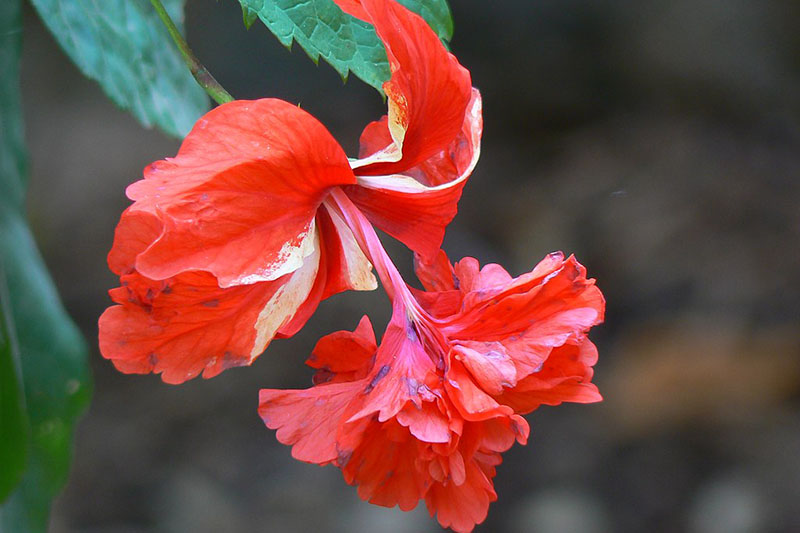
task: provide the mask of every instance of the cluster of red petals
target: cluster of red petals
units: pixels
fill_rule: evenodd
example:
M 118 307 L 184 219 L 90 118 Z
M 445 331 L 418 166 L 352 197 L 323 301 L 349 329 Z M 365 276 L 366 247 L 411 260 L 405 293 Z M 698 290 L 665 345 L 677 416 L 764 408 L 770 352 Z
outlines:
M 577 260 L 558 253 L 550 254 L 530 272 L 514 279 L 496 263 L 479 268 L 477 260 L 468 257 L 452 267 L 443 253 L 434 262 L 417 264 L 417 273 L 428 291 L 415 293 L 418 309 L 395 298 L 394 313 L 378 347 L 369 320 L 365 316 L 354 332 L 339 331 L 320 340 L 307 364 L 317 369 L 314 387 L 304 390 L 261 390 L 259 411 L 267 426 L 277 430 L 278 441 L 293 446 L 292 455 L 299 460 L 339 466 L 347 482 L 358 485 L 359 496 L 376 504 L 411 510 L 422 498 L 443 527 L 466 532 L 485 519 L 490 502 L 496 499 L 492 481 L 501 456 L 515 441 L 525 445 L 530 427 L 521 416 L 544 404 L 599 402 L 601 398 L 591 379 L 598 352 L 586 336 L 589 329 L 603 320 L 605 299 Z
M 481 95 L 472 87 L 469 75 L 421 18 L 392 0 L 334 0 L 344 11 L 373 25 L 386 50 L 392 78 L 384 84 L 388 114 L 364 128 L 358 159 L 350 159 L 321 123 L 296 106 L 280 100 L 235 101 L 216 108 L 197 122 L 175 157 L 152 163 L 126 193 L 133 203 L 122 215 L 107 262 L 121 284 L 109 292 L 114 304 L 99 319 L 100 352 L 124 373 L 159 373 L 166 383 L 180 383 L 197 376 L 213 377 L 229 367 L 249 365 L 274 338 L 292 336 L 307 322 L 321 300 L 344 290 L 376 289 L 375 270 L 393 304 L 393 314 L 379 345 L 366 315 L 353 332 L 339 331 L 320 340 L 307 364 L 316 369 L 313 388 L 305 390 L 261 390 L 259 413 L 298 460 L 336 465 L 364 499 L 376 504 L 410 510 L 422 499 L 442 526 L 466 532 L 485 519 L 490 502 L 496 499 L 492 481 L 503 451 L 528 439 L 529 427 L 523 416 L 541 405 L 601 400 L 591 378 L 598 352 L 587 337 L 589 329 L 603 320 L 604 299 L 575 258 L 551 253 L 530 272 L 514 279 L 498 264 L 480 265 L 470 257 L 452 265 L 440 248 L 446 226 L 455 215 L 462 189 L 477 161 L 482 130 Z M 416 253 L 416 272 L 425 290 L 409 288 L 387 256 L 375 232 L 375 226 L 399 240 Z
M 480 95 L 471 86 L 470 75 L 444 47 L 422 19 L 391 0 L 367 0 L 357 3 L 358 15 L 373 23 L 387 50 L 393 78 L 385 84 L 389 107 L 388 116 L 366 127 L 361 139 L 363 159 L 349 161 L 340 145 L 316 119 L 294 105 L 278 100 L 236 101 L 218 107 L 200 119 L 184 141 L 176 157 L 154 163 L 145 170 L 144 179 L 129 186 L 127 196 L 135 202 L 121 215 L 108 265 L 120 278 L 121 286 L 109 292 L 115 304 L 99 320 L 100 350 L 123 373 L 160 373 L 166 383 L 180 383 L 201 374 L 208 379 L 233 366 L 249 365 L 275 337 L 290 337 L 302 327 L 322 299 L 344 290 L 371 290 L 377 286 L 371 267 L 346 224 L 325 205 L 333 190 L 343 190 L 376 226 L 401 240 L 413 250 L 429 258 L 439 249 L 446 226 L 455 215 L 462 188 L 478 157 L 481 128 Z

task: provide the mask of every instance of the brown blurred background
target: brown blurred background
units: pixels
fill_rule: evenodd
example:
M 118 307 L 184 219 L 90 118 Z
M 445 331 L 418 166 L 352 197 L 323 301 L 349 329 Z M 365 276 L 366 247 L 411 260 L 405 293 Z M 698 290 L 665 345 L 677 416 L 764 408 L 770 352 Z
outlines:
M 607 322 L 592 334 L 602 353 L 595 378 L 606 399 L 603 404 L 543 408 L 529 417 L 534 432 L 530 445 L 509 451 L 495 481 L 499 497 L 481 531 L 556 533 L 639 532 L 800 532 L 800 144 L 800 4 L 794 0 L 671 0 L 659 3 L 628 0 L 451 0 L 457 30 L 451 46 L 484 95 L 485 130 L 482 156 L 444 243 L 450 255 L 504 263 L 514 275 L 528 270 L 550 250 L 574 252 L 607 294 Z M 384 295 L 344 294 L 327 301 L 299 336 L 274 343 L 252 367 L 230 370 L 210 381 L 196 380 L 179 387 L 162 384 L 157 377 L 120 375 L 92 349 L 95 398 L 79 428 L 73 477 L 54 509 L 53 532 L 371 532 L 382 533 L 438 531 L 422 507 L 408 514 L 363 504 L 335 469 L 296 463 L 255 413 L 259 387 L 308 387 L 311 373 L 301 364 L 321 334 L 352 327 L 368 311 L 381 329 L 389 313 Z M 123 191 L 150 161 L 175 154 L 178 142 L 142 127 L 107 101 L 96 85 L 83 79 L 28 10 L 22 84 L 32 167 L 29 207 L 36 234 L 69 310 L 95 347 L 97 317 L 109 303 L 105 292 L 116 283 L 104 264 L 116 221 L 127 203 Z M 290 54 L 258 23 L 245 32 L 236 1 L 190 0 L 187 10 L 188 37 L 197 54 L 230 92 L 241 98 L 275 96 L 299 103 L 323 121 L 353 156 L 361 127 L 385 111 L 377 93 L 354 78 L 345 85 L 328 65 L 314 66 L 298 48 Z M 411 255 L 395 245 L 390 252 L 408 272 Z

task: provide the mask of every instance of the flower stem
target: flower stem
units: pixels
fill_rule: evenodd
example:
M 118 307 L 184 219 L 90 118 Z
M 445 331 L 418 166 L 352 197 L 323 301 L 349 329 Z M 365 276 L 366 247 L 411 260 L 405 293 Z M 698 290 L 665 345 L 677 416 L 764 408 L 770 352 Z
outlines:
M 341 189 L 337 187 L 331 191 L 331 205 L 337 209 L 347 223 L 360 247 L 375 268 L 387 294 L 392 301 L 399 298 L 408 310 L 416 315 L 421 311 L 415 299 L 401 275 L 383 247 L 372 225 Z
M 197 82 L 211 97 L 215 101 L 219 104 L 223 104 L 234 100 L 234 98 L 229 94 L 200 62 L 189 47 L 162 4 L 161 0 L 150 0 L 152 4 L 168 31 L 171 37 L 177 46 L 186 64 Z

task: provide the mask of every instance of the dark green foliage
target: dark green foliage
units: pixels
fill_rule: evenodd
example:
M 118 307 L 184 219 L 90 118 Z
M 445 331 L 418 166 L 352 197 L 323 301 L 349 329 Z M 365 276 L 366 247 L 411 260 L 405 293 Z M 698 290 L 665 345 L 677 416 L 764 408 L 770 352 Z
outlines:
M 39 254 L 24 217 L 25 155 L 23 143 L 18 74 L 21 33 L 19 0 L 3 0 L 0 4 L 0 64 L 3 74 L 0 78 L 0 323 L 0 431 L 2 435 L 2 476 L 0 480 L 1 496 L 5 498 L 9 490 L 13 490 L 0 508 L 0 532 L 46 532 L 51 502 L 66 480 L 70 462 L 74 423 L 88 404 L 90 390 L 85 343 L 64 310 Z M 6 461 L 9 457 L 12 467 L 6 471 Z
M 290 47 L 295 40 L 316 64 L 321 57 L 328 63 L 346 80 L 350 72 L 381 92 L 381 85 L 389 78 L 390 72 L 385 50 L 371 25 L 346 14 L 331 0 L 239 0 L 242 6 L 246 26 L 252 24 L 257 16 L 284 45 Z M 402 4 L 424 17 L 441 39 L 446 41 L 451 38 L 453 29 L 451 15 L 445 0 L 401 0 Z
M 31 0 L 46 25 L 64 50 L 86 76 L 98 81 L 106 93 L 117 105 L 129 111 L 148 128 L 155 125 L 173 136 L 182 137 L 190 130 L 196 120 L 209 109 L 209 99 L 197 84 L 183 62 L 177 49 L 149 1 L 143 0 Z M 180 26 L 183 19 L 183 0 L 164 0 L 163 2 L 171 17 Z

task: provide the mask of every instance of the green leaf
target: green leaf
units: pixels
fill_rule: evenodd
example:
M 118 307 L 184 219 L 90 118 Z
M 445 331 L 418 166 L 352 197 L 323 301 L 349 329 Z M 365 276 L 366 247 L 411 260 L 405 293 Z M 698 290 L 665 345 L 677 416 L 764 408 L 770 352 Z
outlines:
M 90 394 L 89 375 L 84 341 L 64 310 L 38 251 L 24 216 L 24 174 L 26 165 L 20 108 L 19 81 L 19 55 L 21 32 L 20 0 L 1 0 L 0 5 L 0 64 L 3 74 L 0 78 L 0 270 L 3 274 L 0 289 L 4 322 L 3 343 L 17 346 L 30 431 L 29 456 L 21 482 L 0 509 L 0 532 L 46 532 L 51 501 L 63 486 L 69 469 L 74 423 L 87 406 Z M 27 434 L 7 433 L 3 426 L 2 440 L 27 438 Z M 9 372 L 3 367 L 3 398 Z
M 452 16 L 446 0 L 397 0 L 410 10 L 421 15 L 437 34 L 442 41 L 449 42 L 452 38 L 454 30 Z
M 196 120 L 209 109 L 209 101 L 204 91 L 196 83 L 149 1 L 145 0 L 31 0 L 46 25 L 66 52 L 85 75 L 98 81 L 109 97 L 119 106 L 130 111 L 147 127 L 155 125 L 171 135 L 182 137 L 189 131 Z M 183 15 L 183 0 L 165 0 L 164 4 L 173 20 L 181 26 Z
M 245 26 L 248 31 L 252 25 L 258 18 L 258 14 L 254 11 L 242 4 L 243 21 Z
M 0 441 L 0 463 L 3 467 L 0 471 L 0 502 L 4 501 L 21 479 L 27 463 L 29 439 L 29 425 L 23 390 L 19 353 L 10 306 L 4 271 L 0 268 L 0 433 L 3 437 Z
M 7 276 L 10 305 L 15 321 L 22 366 L 23 382 L 31 429 L 30 458 L 22 482 L 0 511 L 0 531 L 46 532 L 51 501 L 60 491 L 66 480 L 71 459 L 74 424 L 87 405 L 90 397 L 90 386 L 84 341 L 64 310 L 37 250 L 30 232 L 22 217 L 2 206 L 0 210 L 0 254 Z
M 246 13 L 255 13 L 284 46 L 290 47 L 295 40 L 316 64 L 321 56 L 327 62 L 346 80 L 350 72 L 382 92 L 382 84 L 389 79 L 390 72 L 385 49 L 371 25 L 346 14 L 331 0 L 239 0 Z M 401 0 L 402 4 L 424 17 L 441 39 L 448 40 L 452 37 L 453 25 L 449 9 L 445 0 Z

